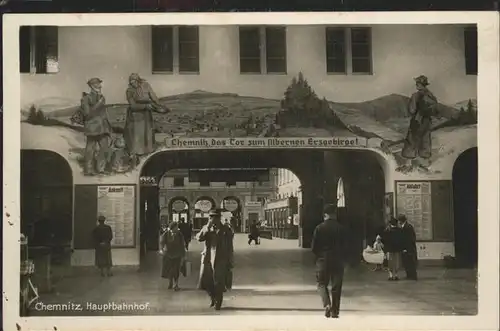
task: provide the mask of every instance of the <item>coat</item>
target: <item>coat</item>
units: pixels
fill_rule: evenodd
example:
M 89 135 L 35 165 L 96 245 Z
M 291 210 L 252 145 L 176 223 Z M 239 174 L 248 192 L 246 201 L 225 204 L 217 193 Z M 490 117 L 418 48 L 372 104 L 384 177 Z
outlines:
M 313 232 L 312 245 L 312 251 L 318 260 L 319 258 L 326 263 L 332 265 L 343 265 L 348 258 L 347 239 L 347 233 L 346 228 L 337 221 L 331 219 L 323 222 L 318 225 Z
M 402 227 L 403 247 L 403 249 L 407 251 L 408 253 L 413 255 L 416 257 L 417 253 L 416 244 L 416 234 L 414 228 L 410 223 L 406 222 Z
M 94 136 L 107 135 L 111 134 L 112 129 L 108 119 L 106 109 L 105 101 L 105 97 L 93 91 L 89 93 L 84 93 L 81 102 L 81 109 L 83 117 L 84 130 L 85 136 Z
M 404 239 L 402 229 L 398 227 L 389 227 L 383 232 L 382 236 L 382 242 L 384 245 L 384 252 L 391 253 L 401 252 L 404 248 Z
M 179 230 L 174 231 L 167 231 L 161 236 L 160 243 L 160 247 L 163 251 L 162 271 L 161 276 L 164 278 L 174 278 L 178 277 L 181 270 L 182 259 L 185 257 L 186 252 L 184 242 L 184 238 L 182 234 Z
M 154 151 L 155 147 L 154 125 L 153 114 L 153 110 L 161 112 L 161 107 L 160 102 L 149 83 L 142 80 L 139 87 L 129 86 L 126 92 L 126 97 L 129 104 L 127 112 L 124 130 L 124 137 L 128 151 L 133 155 L 145 155 Z
M 234 234 L 231 228 L 225 224 L 222 224 L 218 230 L 212 229 L 209 229 L 206 224 L 200 231 L 197 236 L 198 241 L 206 243 L 201 256 L 201 263 L 200 278 L 198 288 L 203 289 L 208 289 L 216 283 L 224 283 L 226 288 L 232 288 L 232 270 L 234 266 L 234 248 L 233 244 Z M 212 250 L 211 248 L 214 241 L 218 241 L 215 244 L 215 256 L 212 256 Z
M 112 228 L 108 225 L 104 224 L 103 225 L 99 225 L 94 229 L 92 234 L 95 247 L 95 263 L 97 267 L 102 268 L 108 268 L 112 266 L 111 241 L 113 238 Z

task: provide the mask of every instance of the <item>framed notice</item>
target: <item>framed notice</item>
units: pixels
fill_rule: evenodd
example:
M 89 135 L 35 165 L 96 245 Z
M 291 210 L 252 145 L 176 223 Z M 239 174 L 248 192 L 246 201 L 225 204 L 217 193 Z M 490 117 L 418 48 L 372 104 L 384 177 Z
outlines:
M 131 185 L 132 186 L 119 185 L 121 186 L 97 186 L 98 193 L 97 210 L 97 216 L 102 215 L 106 217 L 106 223 L 113 229 L 113 239 L 111 243 L 112 247 L 135 247 L 135 187 Z
M 396 182 L 396 188 L 397 199 L 396 202 L 397 214 L 403 214 L 407 216 L 408 220 L 414 227 L 417 240 L 433 240 L 431 193 L 431 182 Z

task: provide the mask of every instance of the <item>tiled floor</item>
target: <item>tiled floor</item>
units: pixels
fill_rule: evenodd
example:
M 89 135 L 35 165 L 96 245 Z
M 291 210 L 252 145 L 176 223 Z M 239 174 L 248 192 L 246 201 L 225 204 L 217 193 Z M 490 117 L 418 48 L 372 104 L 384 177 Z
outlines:
M 289 314 L 295 312 L 302 314 L 320 314 L 322 309 L 319 297 L 316 292 L 313 262 L 309 251 L 297 247 L 295 241 L 278 240 L 263 240 L 260 246 L 247 246 L 245 235 L 237 235 L 235 239 L 235 260 L 234 289 L 226 294 L 222 312 L 215 312 L 207 306 L 209 301 L 205 293 L 195 289 L 199 270 L 201 245 L 193 241 L 188 257 L 193 263 L 193 272 L 188 278 L 181 278 L 182 291 L 174 292 L 167 290 L 166 282 L 159 277 L 160 257 L 154 254 L 150 255 L 145 268 L 142 272 L 115 270 L 115 277 L 102 278 L 95 273 L 78 273 L 59 282 L 55 293 L 42 296 L 42 304 L 74 303 L 81 304 L 81 310 L 69 309 L 62 312 L 59 308 L 49 311 L 40 304 L 31 315 L 67 316 L 106 315 L 193 315 L 216 314 Z M 362 266 L 355 269 L 346 270 L 342 302 L 342 314 L 386 315 L 471 315 L 477 312 L 476 276 L 473 270 L 448 270 L 434 267 L 420 269 L 418 282 L 406 281 L 388 282 L 385 272 L 372 272 Z M 122 307 L 106 311 L 94 310 L 86 304 L 104 304 L 109 303 L 135 305 L 135 307 Z

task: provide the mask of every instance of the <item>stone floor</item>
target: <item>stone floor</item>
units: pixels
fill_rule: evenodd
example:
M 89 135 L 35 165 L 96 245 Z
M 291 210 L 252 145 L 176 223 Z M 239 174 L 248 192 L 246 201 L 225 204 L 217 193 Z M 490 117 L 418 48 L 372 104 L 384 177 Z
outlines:
M 275 239 L 262 241 L 260 246 L 247 246 L 245 235 L 237 235 L 235 239 L 235 260 L 234 289 L 226 294 L 223 309 L 217 313 L 208 307 L 209 301 L 205 293 L 195 289 L 199 270 L 201 245 L 193 241 L 189 253 L 189 258 L 193 263 L 193 272 L 189 277 L 181 278 L 181 292 L 168 291 L 166 281 L 160 278 L 160 257 L 154 253 L 150 254 L 141 272 L 116 269 L 114 277 L 102 278 L 95 272 L 79 272 L 58 282 L 54 293 L 42 295 L 40 302 L 30 315 L 37 316 L 144 315 L 186 315 L 233 314 L 321 314 L 321 304 L 315 288 L 315 275 L 310 251 L 298 248 L 295 241 Z M 473 315 L 477 313 L 476 273 L 472 270 L 447 270 L 436 266 L 419 269 L 419 282 L 408 281 L 388 282 L 386 272 L 373 272 L 365 265 L 356 268 L 346 270 L 342 300 L 341 314 L 386 315 Z M 130 307 L 121 306 L 104 311 L 98 305 L 107 303 L 126 304 Z M 72 304 L 73 306 L 62 311 L 57 305 L 49 308 L 48 304 Z

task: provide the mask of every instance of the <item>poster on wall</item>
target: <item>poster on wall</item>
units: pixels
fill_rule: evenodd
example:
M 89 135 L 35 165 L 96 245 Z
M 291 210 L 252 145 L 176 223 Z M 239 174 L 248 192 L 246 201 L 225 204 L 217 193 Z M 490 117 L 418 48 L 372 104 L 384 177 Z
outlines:
M 386 194 L 385 192 L 384 211 L 384 219 L 388 222 L 391 218 L 395 216 L 394 213 L 394 205 L 393 207 L 394 201 L 394 196 L 393 192 L 387 192 Z
M 135 195 L 134 186 L 98 186 L 98 196 L 97 213 L 106 217 L 106 223 L 113 229 L 113 239 L 111 243 L 113 247 L 135 247 L 135 217 L 134 213 Z
M 432 240 L 433 236 L 432 229 L 431 191 L 431 182 L 397 182 L 397 214 L 403 214 L 407 216 L 408 220 L 414 227 L 417 240 Z

